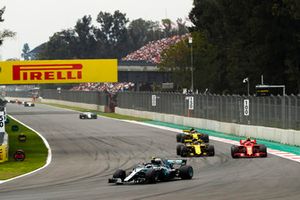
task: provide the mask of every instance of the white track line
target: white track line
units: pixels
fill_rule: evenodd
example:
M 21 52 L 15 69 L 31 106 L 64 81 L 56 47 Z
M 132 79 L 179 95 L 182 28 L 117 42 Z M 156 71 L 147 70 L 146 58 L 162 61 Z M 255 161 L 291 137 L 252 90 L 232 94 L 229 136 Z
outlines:
M 31 172 L 9 179 L 5 180 L 0 180 L 0 184 L 6 183 L 6 182 L 14 180 L 19 178 L 24 177 L 28 175 L 33 174 L 45 168 L 51 163 L 52 159 L 52 153 L 51 148 L 49 144 L 45 138 L 38 132 L 25 124 L 21 122 L 15 118 L 9 115 L 10 117 L 18 122 L 29 129 L 34 132 L 40 137 L 41 137 L 45 145 L 48 150 L 48 155 L 46 163 L 44 166 Z
M 292 153 L 281 151 L 269 148 L 267 149 L 268 153 L 275 155 L 279 157 L 294 161 L 300 163 L 300 156 L 297 155 Z M 150 124 L 145 123 L 132 120 L 125 120 L 112 118 L 99 115 L 97 115 L 103 118 L 105 118 L 132 123 L 138 124 L 146 126 L 153 127 L 161 129 L 170 131 L 175 132 L 181 133 L 183 131 L 178 129 L 168 127 Z M 216 137 L 210 136 L 211 139 L 217 141 L 229 144 L 238 145 L 239 143 L 239 142 L 232 140 Z M 80 111 L 78 111 L 66 108 L 61 108 L 62 109 L 74 111 L 80 113 Z M 45 105 L 53 107 L 60 108 L 60 107 L 55 106 L 46 104 L 43 105 Z

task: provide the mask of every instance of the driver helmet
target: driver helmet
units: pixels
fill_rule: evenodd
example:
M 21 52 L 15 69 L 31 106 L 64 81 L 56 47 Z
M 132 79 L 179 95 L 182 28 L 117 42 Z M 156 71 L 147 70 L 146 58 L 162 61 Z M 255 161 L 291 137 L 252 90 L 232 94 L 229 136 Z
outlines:
M 159 158 L 152 158 L 151 163 L 154 164 L 158 165 L 162 164 L 162 160 Z
M 191 128 L 190 131 L 190 133 L 196 133 L 196 130 L 193 128 Z

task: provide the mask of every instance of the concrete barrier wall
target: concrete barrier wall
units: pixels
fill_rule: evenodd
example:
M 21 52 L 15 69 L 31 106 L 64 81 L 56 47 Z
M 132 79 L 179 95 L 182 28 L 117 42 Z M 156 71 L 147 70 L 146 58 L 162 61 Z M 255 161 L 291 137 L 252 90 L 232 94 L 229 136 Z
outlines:
M 131 109 L 125 109 L 116 107 L 115 112 L 119 114 L 127 115 L 132 116 L 146 118 L 158 121 L 166 122 L 181 125 L 204 129 L 211 130 L 228 134 L 232 134 L 244 137 L 248 136 L 261 139 L 278 142 L 285 144 L 294 145 L 300 146 L 300 131 L 275 128 L 258 126 L 243 125 L 239 124 L 221 122 L 217 121 L 198 118 L 193 118 L 180 116 L 176 115 L 157 113 L 152 112 L 135 110 Z M 86 109 L 97 110 L 104 112 L 105 107 L 93 104 L 89 104 L 73 102 L 59 100 L 45 99 L 40 100 L 44 103 L 51 103 L 63 105 L 70 106 L 78 107 Z M 17 98 L 18 100 L 23 101 L 31 101 L 31 98 Z M 17 99 L 12 97 L 8 97 L 5 99 Z
M 99 111 L 104 112 L 104 106 L 102 106 L 94 104 L 90 104 L 74 102 L 58 100 L 48 99 L 42 99 L 41 102 L 44 103 L 49 103 L 63 105 L 73 107 L 77 107 L 85 109 L 95 110 Z
M 300 146 L 300 131 L 292 130 L 281 129 L 268 127 L 256 126 L 245 125 L 230 123 L 221 122 L 217 121 L 198 118 L 193 118 L 174 115 L 142 111 L 127 109 L 120 108 L 116 107 L 115 112 L 119 114 L 132 116 L 152 119 L 153 120 L 171 123 L 181 125 L 193 127 L 203 129 L 211 130 L 228 134 L 233 134 L 239 136 L 246 137 L 246 136 L 272 141 L 278 142 L 284 144 L 295 145 Z
M 38 102 L 45 103 L 49 103 L 63 105 L 73 107 L 77 107 L 85 109 L 96 110 L 103 112 L 104 112 L 104 106 L 94 104 L 90 104 L 74 102 L 59 100 L 49 99 L 45 99 L 41 98 L 36 100 Z M 26 98 L 10 97 L 6 97 L 4 98 L 8 100 L 12 100 L 16 99 L 20 101 L 32 101 L 32 98 Z

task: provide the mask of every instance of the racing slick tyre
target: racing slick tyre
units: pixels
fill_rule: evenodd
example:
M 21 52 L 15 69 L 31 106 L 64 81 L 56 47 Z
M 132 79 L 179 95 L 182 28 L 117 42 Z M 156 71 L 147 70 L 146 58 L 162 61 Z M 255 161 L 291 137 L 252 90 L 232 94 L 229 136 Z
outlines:
M 239 152 L 238 151 L 238 147 L 236 145 L 232 145 L 234 146 L 231 146 L 231 154 L 232 158 L 237 158 L 237 156 L 235 156 L 235 153 Z
M 200 134 L 199 137 L 204 143 L 209 143 L 209 135 L 207 134 Z
M 184 145 L 180 144 L 178 144 L 176 149 L 177 155 L 181 155 L 181 149 L 182 149 Z
M 182 134 L 180 133 L 176 135 L 176 140 L 177 142 L 181 142 L 182 140 Z
M 262 153 L 264 154 L 261 154 L 261 157 L 267 157 L 267 147 L 265 145 L 260 145 L 259 147 L 259 151 Z
M 187 165 L 180 167 L 179 170 L 179 174 L 180 178 L 185 179 L 192 179 L 193 175 L 193 168 L 191 166 Z
M 117 171 L 113 174 L 113 178 L 120 178 L 123 182 L 126 177 L 126 172 L 124 170 L 120 169 L 116 170 Z
M 146 172 L 145 176 L 147 184 L 148 183 L 153 184 L 157 182 L 158 180 L 159 175 L 155 169 L 150 169 Z
M 97 115 L 95 115 L 94 114 L 93 119 L 97 119 Z
M 214 146 L 212 145 L 208 145 L 207 150 L 208 153 L 206 154 L 209 156 L 214 156 L 215 154 Z
M 183 145 L 181 149 L 180 156 L 183 157 L 187 157 L 188 155 L 188 148 L 187 147 Z

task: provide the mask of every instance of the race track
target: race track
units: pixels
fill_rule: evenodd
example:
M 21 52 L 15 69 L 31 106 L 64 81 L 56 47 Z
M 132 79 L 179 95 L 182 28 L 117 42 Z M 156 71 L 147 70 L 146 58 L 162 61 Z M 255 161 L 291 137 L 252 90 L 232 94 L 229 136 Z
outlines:
M 0 198 L 4 200 L 19 199 L 25 200 L 76 199 L 80 200 L 101 199 L 124 199 L 145 199 L 149 200 L 156 199 L 164 200 L 177 199 L 184 199 L 188 200 L 195 199 L 241 199 L 245 200 L 262 199 L 271 199 L 300 200 L 300 164 L 289 160 L 270 155 L 265 159 L 232 159 L 230 155 L 230 145 L 212 141 L 216 150 L 216 156 L 207 158 L 194 158 L 188 159 L 195 171 L 193 180 L 166 182 L 148 185 L 109 185 L 107 180 L 117 168 L 129 169 L 138 162 L 148 161 L 152 156 L 158 156 L 170 158 L 176 158 L 176 142 L 175 137 L 176 133 L 140 125 L 100 117 L 96 120 L 80 120 L 76 112 L 66 110 L 44 105 L 38 105 L 32 108 L 9 104 L 7 109 L 9 114 L 41 133 L 48 141 L 51 147 L 53 156 L 52 162 L 47 168 L 31 175 L 0 185 Z

